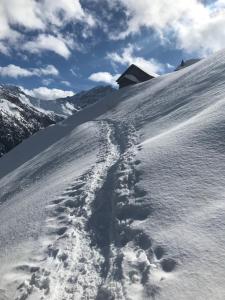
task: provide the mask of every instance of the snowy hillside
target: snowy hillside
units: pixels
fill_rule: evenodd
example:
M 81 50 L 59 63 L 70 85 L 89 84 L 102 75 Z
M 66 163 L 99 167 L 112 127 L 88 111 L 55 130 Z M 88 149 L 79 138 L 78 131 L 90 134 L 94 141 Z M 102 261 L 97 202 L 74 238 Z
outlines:
M 45 127 L 55 123 L 60 118 L 51 113 L 48 113 L 44 111 L 40 111 L 31 106 L 26 103 L 28 101 L 26 96 L 19 88 L 10 86 L 2 85 L 0 88 L 0 157 L 5 153 L 9 151 L 24 139 L 28 137 L 32 134 Z
M 119 91 L 105 99 L 81 111 L 61 123 L 51 126 L 31 137 L 0 159 L 0 188 L 1 192 L 0 219 L 0 300 L 67 300 L 92 299 L 101 300 L 122 299 L 127 300 L 152 299 L 167 300 L 171 299 L 188 300 L 223 300 L 225 293 L 225 155 L 225 50 L 186 68 Z

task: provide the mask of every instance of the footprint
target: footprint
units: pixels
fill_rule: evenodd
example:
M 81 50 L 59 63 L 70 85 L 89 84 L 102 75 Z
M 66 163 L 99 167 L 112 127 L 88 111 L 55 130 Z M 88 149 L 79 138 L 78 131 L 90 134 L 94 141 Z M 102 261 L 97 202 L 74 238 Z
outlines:
M 135 238 L 135 242 L 137 246 L 138 246 L 142 249 L 144 250 L 148 250 L 152 245 L 152 242 L 148 236 L 148 235 L 142 232 L 140 232 Z
M 57 220 L 59 220 L 61 222 L 66 221 L 64 222 L 68 221 L 68 218 L 66 214 L 62 215 L 57 216 Z
M 82 192 L 82 190 L 76 190 L 68 192 L 67 192 L 64 194 L 70 197 L 74 197 L 80 195 Z
M 42 269 L 37 272 L 34 272 L 31 277 L 30 280 L 27 280 L 25 281 L 17 287 L 17 289 L 19 293 L 18 297 L 15 299 L 19 300 L 23 300 L 27 299 L 34 289 L 42 291 L 44 295 L 48 295 L 50 291 L 50 277 L 49 279 L 50 272 L 44 269 Z M 44 297 L 41 297 L 41 299 L 44 299 Z
M 141 163 L 141 161 L 139 160 L 137 160 L 133 163 L 136 165 L 142 164 Z
M 18 266 L 14 269 L 17 271 L 27 272 L 32 273 L 39 271 L 40 267 L 31 266 L 27 265 L 22 265 Z
M 158 261 L 159 260 L 166 254 L 164 253 L 166 253 L 163 247 L 159 246 L 158 246 L 154 249 L 154 253 Z
M 58 259 L 64 262 L 68 259 L 68 254 L 64 252 L 58 255 Z
M 135 185 L 134 188 L 135 196 L 138 197 L 143 197 L 147 195 L 147 192 L 139 187 L 140 186 Z
M 118 211 L 117 218 L 120 220 L 130 219 L 137 220 L 144 220 L 149 216 L 150 212 L 150 208 L 146 206 L 142 206 L 130 204 L 131 205 L 126 205 L 118 209 Z
M 63 201 L 64 201 L 64 198 L 61 198 L 57 199 L 53 201 L 51 202 L 56 205 L 59 204 Z
M 140 145 L 137 147 L 138 151 L 141 151 L 143 149 L 142 145 Z
M 65 202 L 64 203 L 65 206 L 71 208 L 77 207 L 77 203 L 73 200 L 70 199 Z
M 53 245 L 49 245 L 47 249 L 47 253 L 49 257 L 51 257 L 56 258 L 59 252 L 59 249 L 58 248 L 54 248 L 54 246 Z
M 130 274 L 128 274 L 130 279 L 132 283 L 136 283 L 140 282 L 140 280 L 139 273 L 135 270 L 133 270 L 128 273 Z
M 55 211 L 57 213 L 62 213 L 66 211 L 66 207 L 60 206 L 56 208 Z
M 129 226 L 125 227 L 124 227 L 120 225 L 119 232 L 116 242 L 118 242 L 118 245 L 117 243 L 115 244 L 119 247 L 123 247 L 126 246 L 127 243 L 134 240 L 136 236 L 139 232 L 138 230 L 131 229 Z
M 145 266 L 144 270 L 142 272 L 142 277 L 141 282 L 144 286 L 149 280 L 150 276 L 150 266 L 148 265 L 149 266 Z
M 79 189 L 85 185 L 85 182 L 80 182 L 82 183 L 78 183 L 74 185 L 71 189 L 72 190 Z
M 96 296 L 96 300 L 114 300 L 115 298 L 111 291 L 109 289 L 101 287 L 98 292 L 98 295 Z
M 177 263 L 174 259 L 168 258 L 164 259 L 161 262 L 161 266 L 164 271 L 168 273 L 168 272 L 172 272 L 175 268 L 177 264 Z
M 68 229 L 65 225 L 64 227 L 56 228 L 48 228 L 50 229 L 49 232 L 50 235 L 55 235 L 55 234 L 60 236 L 64 235 L 64 234 L 67 230 Z
M 57 228 L 56 233 L 61 236 L 62 235 L 66 232 L 68 228 L 66 227 L 62 227 L 58 229 Z

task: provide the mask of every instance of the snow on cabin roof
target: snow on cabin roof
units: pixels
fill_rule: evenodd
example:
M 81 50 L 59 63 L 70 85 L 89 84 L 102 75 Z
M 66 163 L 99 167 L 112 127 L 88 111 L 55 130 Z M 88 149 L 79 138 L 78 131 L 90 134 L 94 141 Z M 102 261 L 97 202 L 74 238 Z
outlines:
M 139 83 L 140 82 L 135 75 L 131 74 L 125 74 L 124 77 L 134 82 Z

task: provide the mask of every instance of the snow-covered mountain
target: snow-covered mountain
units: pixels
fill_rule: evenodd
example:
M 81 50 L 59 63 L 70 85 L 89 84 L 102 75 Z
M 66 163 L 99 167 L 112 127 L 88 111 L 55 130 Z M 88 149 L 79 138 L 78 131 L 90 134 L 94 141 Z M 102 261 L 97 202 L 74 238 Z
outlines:
M 16 300 L 108 299 L 211 300 L 223 300 L 225 292 L 225 202 L 224 198 L 225 192 L 225 50 L 184 69 L 153 79 L 148 82 L 122 89 L 60 123 L 49 127 L 26 140 L 0 159 L 0 189 L 1 193 L 0 220 L 0 300 Z
M 28 137 L 32 134 L 43 128 L 55 123 L 60 118 L 51 113 L 42 112 L 29 105 L 26 105 L 27 97 L 19 88 L 12 86 L 1 85 L 0 88 L 0 157 L 18 144 L 24 139 Z
M 81 92 L 71 97 L 53 100 L 43 100 L 32 97 L 26 94 L 20 87 L 7 85 L 0 85 L 0 157 L 28 137 L 39 130 L 70 116 L 80 110 L 106 97 L 111 93 L 115 92 L 115 90 L 109 86 L 103 87 L 97 87 L 87 91 Z
M 49 111 L 60 116 L 65 118 L 84 108 L 89 105 L 93 104 L 98 101 L 106 97 L 110 94 L 116 91 L 116 90 L 109 86 L 100 86 L 87 91 L 83 91 L 74 95 L 74 96 L 59 99 L 53 100 L 43 100 L 31 97 L 29 97 L 29 103 L 36 107 L 37 108 L 45 111 Z

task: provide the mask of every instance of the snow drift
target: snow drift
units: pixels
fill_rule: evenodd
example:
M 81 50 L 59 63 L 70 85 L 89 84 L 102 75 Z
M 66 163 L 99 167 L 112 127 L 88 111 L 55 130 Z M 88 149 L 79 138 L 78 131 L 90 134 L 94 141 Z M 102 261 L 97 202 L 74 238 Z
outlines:
M 63 122 L 39 132 L 14 149 L 0 160 L 0 186 L 1 194 L 0 221 L 0 299 L 52 299 L 158 299 L 162 300 L 175 299 L 224 299 L 225 287 L 225 234 L 225 156 L 225 51 L 177 72 L 156 78 L 148 82 L 127 88 L 85 109 Z

